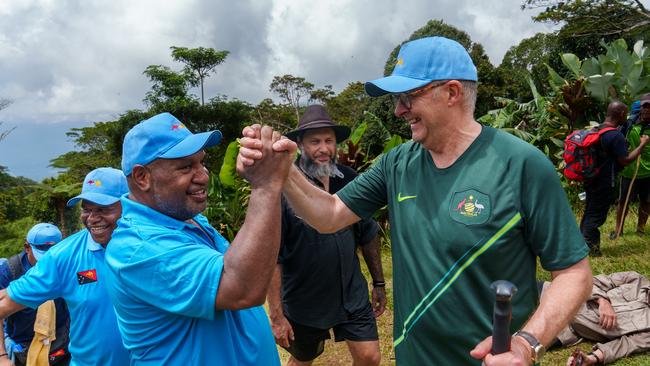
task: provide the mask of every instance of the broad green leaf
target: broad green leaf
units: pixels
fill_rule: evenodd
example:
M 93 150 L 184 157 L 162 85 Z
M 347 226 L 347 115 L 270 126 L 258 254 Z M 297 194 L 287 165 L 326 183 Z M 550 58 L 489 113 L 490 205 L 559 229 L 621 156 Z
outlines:
M 556 71 L 547 64 L 544 65 L 548 68 L 549 76 L 549 81 L 554 90 L 558 91 L 557 90 L 566 83 L 566 80 L 559 75 Z
M 562 148 L 564 147 L 564 141 L 557 138 L 551 137 L 550 138 L 550 139 L 553 143 L 554 144 L 559 147 Z
M 640 95 L 646 90 L 650 89 L 650 75 L 632 79 L 634 78 L 628 79 L 628 92 L 630 97 L 635 97 Z
M 607 73 L 603 75 L 592 75 L 587 78 L 586 88 L 591 94 L 595 98 L 604 103 L 607 103 L 609 99 L 609 89 L 612 84 L 612 80 L 614 79 L 614 73 Z
M 239 149 L 239 141 L 233 141 L 228 145 L 222 166 L 221 166 L 219 174 L 219 178 L 222 184 L 229 187 L 234 187 L 236 183 L 236 160 Z
M 385 153 L 389 151 L 393 148 L 403 143 L 403 140 L 401 136 L 397 135 L 392 135 L 391 139 L 384 145 L 384 148 L 383 153 Z
M 358 145 L 360 141 L 368 126 L 368 122 L 364 121 L 355 128 L 352 132 L 349 138 L 349 139 L 354 145 Z
M 633 51 L 637 56 L 638 58 L 642 60 L 648 57 L 648 48 L 644 46 L 644 42 L 643 40 L 639 40 L 634 44 Z
M 581 69 L 584 76 L 588 77 L 592 75 L 600 74 L 603 72 L 601 68 L 600 62 L 595 58 L 589 58 L 582 63 Z
M 568 53 L 566 53 L 561 55 L 561 59 L 564 65 L 572 72 L 575 77 L 575 78 L 579 78 L 581 76 L 580 72 L 581 68 L 581 63 L 578 57 L 574 54 Z

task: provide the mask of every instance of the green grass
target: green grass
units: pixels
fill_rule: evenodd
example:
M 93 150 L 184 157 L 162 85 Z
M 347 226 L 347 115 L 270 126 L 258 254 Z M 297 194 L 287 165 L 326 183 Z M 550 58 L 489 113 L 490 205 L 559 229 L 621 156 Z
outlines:
M 593 273 L 595 274 L 634 270 L 650 278 L 650 251 L 647 246 L 650 241 L 650 226 L 647 227 L 647 234 L 640 236 L 635 233 L 637 216 L 632 208 L 624 229 L 624 235 L 615 242 L 610 241 L 608 237 L 609 232 L 614 230 L 614 212 L 611 211 L 607 221 L 601 230 L 603 256 L 599 258 L 590 258 Z M 385 273 L 387 294 L 389 301 L 387 310 L 378 321 L 382 359 L 381 365 L 395 365 L 392 345 L 392 327 L 393 323 L 392 310 L 392 267 L 390 255 L 390 251 L 384 251 L 382 259 Z M 312 365 L 351 365 L 352 361 L 345 343 L 328 341 L 325 346 L 325 351 Z M 542 365 L 547 366 L 565 365 L 566 360 L 575 347 L 549 351 L 543 361 Z M 650 366 L 650 354 L 646 353 L 619 360 L 611 365 L 618 366 Z M 550 279 L 550 274 L 540 269 L 538 273 L 539 279 Z M 288 360 L 288 353 L 279 347 L 280 354 L 283 364 Z M 584 350 L 590 349 L 592 344 L 584 342 L 578 346 Z M 369 277 L 364 266 L 364 274 Z

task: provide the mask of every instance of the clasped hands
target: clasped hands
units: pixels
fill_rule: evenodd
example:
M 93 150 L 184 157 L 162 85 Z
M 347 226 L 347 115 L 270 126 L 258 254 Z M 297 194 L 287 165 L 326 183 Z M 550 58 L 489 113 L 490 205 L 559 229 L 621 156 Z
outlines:
M 258 124 L 254 124 L 243 129 L 240 141 L 240 148 L 237 160 L 237 170 L 238 174 L 249 182 L 253 188 L 260 188 L 267 187 L 281 190 L 290 168 L 292 164 L 297 147 L 296 143 L 283 136 L 278 132 L 273 130 L 270 126 L 262 126 Z

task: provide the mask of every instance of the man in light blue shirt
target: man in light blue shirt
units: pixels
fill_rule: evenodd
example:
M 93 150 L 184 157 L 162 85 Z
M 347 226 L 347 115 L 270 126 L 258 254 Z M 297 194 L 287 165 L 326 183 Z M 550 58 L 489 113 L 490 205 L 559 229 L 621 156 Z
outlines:
M 293 154 L 271 153 L 271 143 L 279 138 L 268 128 L 261 131 L 261 140 L 267 153 L 259 163 L 240 172 L 252 185 L 246 221 L 231 245 L 216 231 L 200 213 L 207 207 L 208 172 L 203 163 L 206 148 L 216 145 L 221 140 L 221 133 L 217 131 L 193 134 L 171 114 L 163 113 L 141 122 L 127 133 L 123 147 L 122 168 L 129 183 L 129 194 L 122 197 L 123 214 L 114 233 L 106 258 L 109 274 L 108 290 L 115 307 L 120 331 L 125 345 L 130 352 L 133 365 L 279 365 L 279 359 L 267 316 L 262 307 L 278 254 L 280 234 L 280 192 L 292 160 Z
M 90 172 L 85 178 L 82 188 L 82 193 L 68 202 L 69 207 L 81 201 L 81 220 L 85 229 L 67 238 L 46 252 L 33 268 L 18 280 L 12 282 L 6 290 L 0 291 L 0 317 L 5 317 L 25 307 L 35 308 L 45 301 L 59 297 L 65 299 L 71 317 L 69 350 L 72 356 L 71 365 L 80 366 L 108 365 L 121 366 L 129 363 L 129 356 L 121 341 L 117 327 L 115 314 L 105 289 L 106 269 L 103 254 L 122 211 L 119 197 L 127 192 L 126 179 L 120 170 L 109 168 L 99 168 Z
M 19 278 L 35 265 L 37 261 L 41 259 L 44 254 L 62 239 L 62 234 L 56 225 L 48 223 L 40 223 L 33 226 L 28 232 L 24 244 L 24 251 L 5 259 L 0 259 L 0 289 L 4 289 L 13 281 Z M 0 336 L 0 350 L 4 349 L 6 353 L 0 357 L 6 357 L 12 360 L 16 366 L 26 365 L 29 349 L 34 337 L 34 326 L 38 310 L 25 308 L 6 318 L 4 324 L 5 335 L 4 340 Z M 63 298 L 54 299 L 56 323 L 55 340 L 51 342 L 49 351 L 50 359 L 50 365 L 68 365 L 70 356 L 67 350 L 69 334 L 69 315 Z

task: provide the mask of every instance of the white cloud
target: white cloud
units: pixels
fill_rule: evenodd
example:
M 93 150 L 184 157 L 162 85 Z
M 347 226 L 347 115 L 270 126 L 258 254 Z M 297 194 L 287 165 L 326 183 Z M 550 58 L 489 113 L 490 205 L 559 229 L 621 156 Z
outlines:
M 478 1 L 458 0 L 406 0 L 399 2 L 384 0 L 329 0 L 321 1 L 291 0 L 193 0 L 189 1 L 129 0 L 95 1 L 22 0 L 0 2 L 0 97 L 15 100 L 11 107 L 0 112 L 0 119 L 10 125 L 72 122 L 77 121 L 81 124 L 111 119 L 128 109 L 143 108 L 142 100 L 151 85 L 142 72 L 148 65 L 161 64 L 177 69 L 182 66 L 171 61 L 169 46 L 209 47 L 232 52 L 205 84 L 206 96 L 227 95 L 255 104 L 271 95 L 268 88 L 273 76 L 287 74 L 304 77 L 318 87 L 329 83 L 339 92 L 350 82 L 368 80 L 381 76 L 386 59 L 394 47 L 431 19 L 438 19 L 465 31 L 484 46 L 493 63 L 498 63 L 506 50 L 521 39 L 547 27 L 532 22 L 530 12 L 521 12 L 519 0 L 492 2 L 489 7 Z M 4 156 L 0 155 L 0 165 L 9 165 Z

